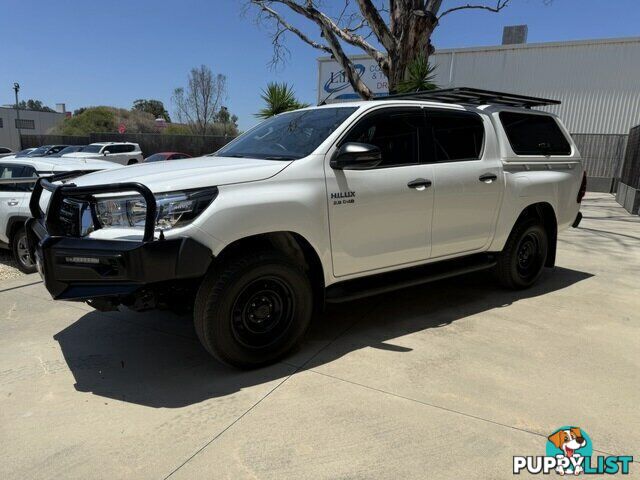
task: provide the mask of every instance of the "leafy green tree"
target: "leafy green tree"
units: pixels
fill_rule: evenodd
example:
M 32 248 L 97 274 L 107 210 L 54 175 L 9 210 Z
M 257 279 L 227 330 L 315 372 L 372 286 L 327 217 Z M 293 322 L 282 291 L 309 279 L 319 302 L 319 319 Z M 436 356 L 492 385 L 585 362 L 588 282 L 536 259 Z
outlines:
M 47 112 L 54 112 L 56 111 L 47 106 L 43 104 L 40 100 L 29 99 L 26 101 L 22 101 L 18 103 L 18 108 L 24 110 L 38 111 Z
M 153 114 L 143 111 L 120 109 L 114 109 L 115 121 L 117 126 L 124 123 L 127 133 L 158 133 L 158 127 L 155 120 L 156 118 Z
M 171 122 L 171 120 L 168 112 L 165 108 L 163 102 L 158 100 L 152 99 L 136 99 L 133 103 L 132 111 L 139 111 L 148 113 L 154 116 L 154 118 L 163 118 L 167 122 Z
M 104 132 L 116 132 L 119 125 L 124 123 L 128 133 L 157 133 L 158 131 L 154 116 L 150 113 L 138 111 L 132 111 L 110 107 L 102 106 L 98 107 L 89 107 L 85 109 L 79 114 L 66 119 L 51 131 L 55 133 L 66 135 L 87 135 L 91 133 Z
M 437 85 L 434 83 L 436 66 L 430 65 L 427 55 L 419 54 L 408 65 L 404 80 L 400 82 L 397 89 L 398 93 L 409 93 L 436 89 Z
M 89 107 L 78 115 L 67 118 L 55 128 L 53 133 L 57 133 L 65 135 L 87 135 L 93 132 L 112 132 L 116 131 L 115 113 L 113 108 L 107 107 Z
M 214 118 L 213 130 L 215 135 L 221 134 L 225 136 L 238 136 L 238 125 L 237 123 L 238 119 L 237 115 L 231 114 L 227 108 L 223 106 L 217 113 Z
M 256 114 L 257 117 L 264 118 L 268 118 L 281 113 L 307 107 L 309 104 L 301 103 L 295 96 L 292 86 L 285 83 L 270 82 L 262 92 L 261 98 L 265 101 L 266 106 Z

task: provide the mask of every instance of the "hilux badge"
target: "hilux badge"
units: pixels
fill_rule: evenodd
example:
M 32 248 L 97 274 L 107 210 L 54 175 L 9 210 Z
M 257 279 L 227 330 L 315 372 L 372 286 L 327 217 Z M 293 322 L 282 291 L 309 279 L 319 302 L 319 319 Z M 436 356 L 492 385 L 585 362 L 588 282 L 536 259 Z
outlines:
M 355 191 L 347 191 L 345 192 L 335 192 L 330 194 L 330 197 L 333 201 L 333 205 L 350 204 L 355 203 Z

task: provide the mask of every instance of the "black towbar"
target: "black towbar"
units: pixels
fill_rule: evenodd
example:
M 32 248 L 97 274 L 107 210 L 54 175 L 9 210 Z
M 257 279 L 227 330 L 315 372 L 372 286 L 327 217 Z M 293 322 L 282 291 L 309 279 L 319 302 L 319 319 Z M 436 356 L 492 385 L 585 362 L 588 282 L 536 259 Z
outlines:
M 143 242 L 153 241 L 154 237 L 157 207 L 155 197 L 149 188 L 142 184 L 135 182 L 131 182 L 106 185 L 85 186 L 79 187 L 72 183 L 64 184 L 55 184 L 55 182 L 74 177 L 79 176 L 78 172 L 65 172 L 65 173 L 46 178 L 41 178 L 37 180 L 32 193 L 29 206 L 31 214 L 35 219 L 44 220 L 50 235 L 63 235 L 62 230 L 59 225 L 59 218 L 55 215 L 46 215 L 41 209 L 39 204 L 42 193 L 45 189 L 51 192 L 51 196 L 47 212 L 59 212 L 63 199 L 67 197 L 88 201 L 94 200 L 94 195 L 98 194 L 127 192 L 134 191 L 142 195 L 146 203 L 146 215 Z

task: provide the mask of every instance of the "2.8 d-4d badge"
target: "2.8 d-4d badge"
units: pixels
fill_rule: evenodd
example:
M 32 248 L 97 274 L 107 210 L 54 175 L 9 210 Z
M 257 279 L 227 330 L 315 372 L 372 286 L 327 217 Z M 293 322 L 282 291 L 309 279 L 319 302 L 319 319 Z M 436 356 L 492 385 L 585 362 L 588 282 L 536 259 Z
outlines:
M 335 192 L 330 194 L 330 197 L 333 201 L 333 205 L 350 204 L 355 203 L 355 197 L 356 193 L 353 191 L 347 191 L 345 192 Z

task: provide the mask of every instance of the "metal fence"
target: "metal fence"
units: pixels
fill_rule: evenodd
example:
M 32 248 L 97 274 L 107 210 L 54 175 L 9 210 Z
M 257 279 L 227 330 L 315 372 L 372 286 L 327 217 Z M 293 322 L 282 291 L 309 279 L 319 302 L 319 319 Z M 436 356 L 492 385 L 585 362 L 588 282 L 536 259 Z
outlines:
M 160 152 L 180 152 L 195 156 L 199 156 L 214 152 L 233 139 L 235 137 L 213 136 L 179 135 L 136 133 L 127 134 L 111 133 L 92 133 L 86 136 L 50 135 L 21 135 L 22 147 L 27 148 L 53 144 L 68 145 L 85 145 L 98 142 L 133 142 L 139 144 L 145 157 Z
M 572 134 L 572 137 L 580 151 L 587 174 L 588 180 L 587 184 L 589 191 L 607 192 L 614 192 L 616 187 L 617 181 L 620 177 L 624 161 L 625 151 L 628 135 L 608 134 Z
M 636 214 L 640 212 L 640 125 L 631 129 L 630 133 L 623 166 L 620 177 L 620 181 L 616 195 L 616 201 L 631 213 Z

